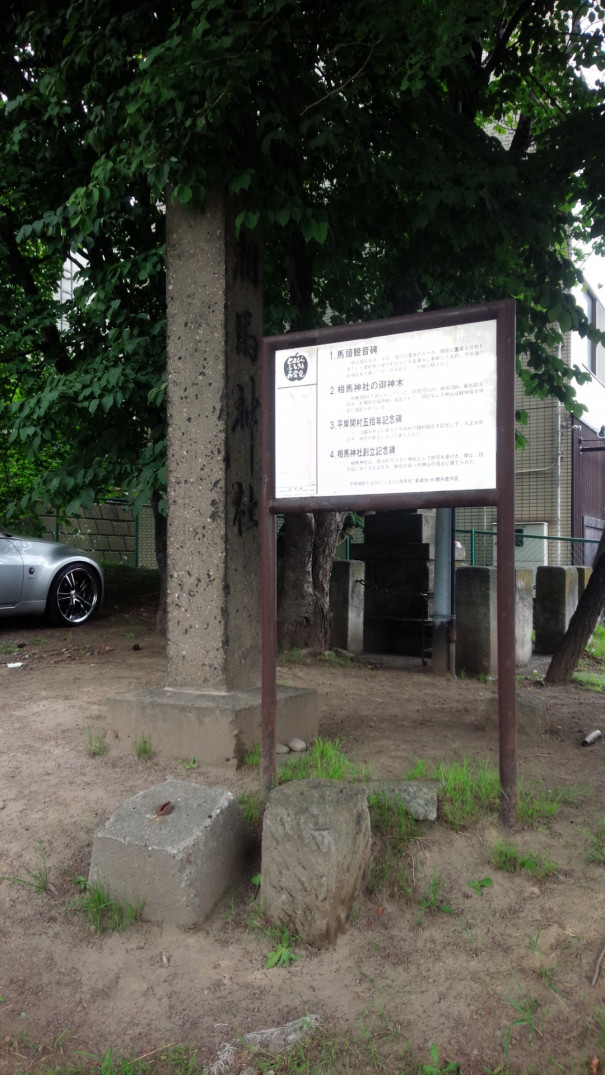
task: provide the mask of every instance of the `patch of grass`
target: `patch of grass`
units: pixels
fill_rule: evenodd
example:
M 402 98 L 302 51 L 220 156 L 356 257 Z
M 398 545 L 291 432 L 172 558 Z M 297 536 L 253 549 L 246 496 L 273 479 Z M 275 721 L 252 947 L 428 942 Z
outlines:
M 308 650 L 297 648 L 296 647 L 288 651 L 282 651 L 278 656 L 278 663 L 297 664 L 309 664 L 310 654 Z
M 442 818 L 456 830 L 473 823 L 481 816 L 495 814 L 499 809 L 500 782 L 498 770 L 488 762 L 478 766 L 472 766 L 467 759 L 451 764 L 442 763 L 435 774 L 440 783 L 439 799 Z M 534 824 L 551 819 L 563 803 L 577 805 L 585 795 L 584 790 L 575 783 L 566 789 L 558 785 L 549 790 L 543 780 L 520 778 L 518 788 L 518 819 L 525 824 Z
M 38 851 L 40 862 L 39 866 L 33 869 L 25 868 L 26 877 L 8 876 L 0 878 L 2 880 L 32 888 L 35 892 L 42 893 L 48 891 L 50 883 L 49 872 L 41 841 L 38 842 Z
M 419 901 L 418 906 L 422 911 L 435 912 L 440 912 L 446 914 L 454 914 L 453 908 L 449 905 L 444 903 L 441 897 L 442 891 L 445 887 L 445 883 L 440 876 L 433 874 L 430 880 L 425 897 Z
M 575 671 L 572 676 L 572 681 L 587 689 L 598 693 L 602 693 L 605 680 L 605 673 L 601 673 L 585 671 Z
M 261 758 L 261 748 L 260 743 L 256 743 L 251 749 L 244 754 L 243 759 L 243 765 L 250 767 L 257 768 L 260 766 Z
M 151 735 L 147 736 L 144 733 L 140 738 L 135 734 L 133 746 L 136 756 L 141 760 L 151 760 L 153 756 L 153 752 Z
M 598 1049 L 605 1050 L 605 1009 L 594 1009 L 591 1018 L 590 1025 L 591 1037 L 595 1038 Z
M 587 862 L 595 862 L 601 865 L 605 865 L 605 817 L 601 822 L 595 834 L 587 833 L 590 837 L 590 845 L 586 855 Z
M 408 880 L 408 854 L 410 845 L 418 836 L 418 824 L 408 812 L 402 799 L 385 791 L 381 791 L 368 796 L 368 803 L 372 832 L 376 846 L 368 883 L 368 889 L 373 892 L 388 890 L 409 899 L 411 895 L 411 890 Z
M 331 664 L 336 667 L 347 667 L 357 663 L 355 657 L 343 650 L 325 650 L 320 655 L 320 660 Z
M 504 841 L 493 845 L 490 851 L 490 860 L 495 868 L 508 872 L 526 872 L 531 874 L 539 880 L 543 880 L 554 875 L 558 870 L 557 864 L 551 859 L 533 852 L 524 853 L 514 844 Z
M 456 830 L 476 820 L 480 814 L 497 812 L 499 805 L 499 795 L 500 787 L 498 770 L 488 762 L 474 769 L 466 758 L 461 761 L 447 765 L 443 763 L 438 768 L 436 776 L 440 783 L 439 799 L 441 812 L 445 821 Z
M 600 624 L 596 626 L 592 636 L 587 645 L 586 651 L 591 657 L 599 659 L 605 660 L 605 626 Z
M 279 783 L 284 783 L 296 779 L 317 778 L 339 780 L 355 780 L 360 781 L 367 780 L 369 776 L 367 767 L 360 767 L 355 765 L 347 759 L 343 752 L 340 740 L 329 740 L 319 737 L 314 743 L 304 754 L 286 761 L 279 773 Z
M 512 1030 L 516 1028 L 528 1028 L 531 1042 L 537 1034 L 542 1037 L 541 1028 L 548 1014 L 548 1009 L 538 1024 L 536 1020 L 539 1003 L 538 999 L 523 992 L 518 982 L 519 995 L 515 997 L 508 995 L 503 996 L 510 1003 L 517 1012 L 517 1016 L 512 1021 L 508 1028 L 503 1033 L 505 1053 L 508 1063 L 508 1051 Z
M 420 1070 L 425 1075 L 448 1075 L 448 1073 L 457 1073 L 462 1071 L 458 1063 L 454 1061 L 440 1063 L 439 1058 L 439 1052 L 438 1048 L 435 1044 L 431 1044 L 429 1048 L 430 1059 L 430 1063 L 423 1064 Z
M 81 895 L 69 906 L 68 911 L 74 909 L 82 912 L 87 916 L 91 929 L 100 934 L 109 931 L 118 931 L 133 923 L 141 921 L 144 908 L 144 901 L 135 905 L 131 904 L 127 901 L 121 902 L 111 897 L 105 881 L 96 881 L 89 883 L 84 877 L 76 877 L 75 882 L 81 890 Z
M 238 798 L 245 820 L 250 826 L 256 826 L 260 824 L 263 815 L 267 800 L 265 795 L 260 792 L 248 792 L 239 794 Z
M 93 732 L 89 726 L 86 731 L 85 746 L 86 755 L 91 758 L 100 757 L 105 754 L 108 748 L 106 740 L 99 732 Z
M 427 764 L 425 760 L 421 759 L 417 759 L 413 768 L 404 775 L 404 780 L 412 781 L 426 777 L 427 769 Z
M 19 645 L 15 641 L 11 640 L 5 640 L 0 643 L 0 653 L 10 655 L 17 653 L 19 649 Z

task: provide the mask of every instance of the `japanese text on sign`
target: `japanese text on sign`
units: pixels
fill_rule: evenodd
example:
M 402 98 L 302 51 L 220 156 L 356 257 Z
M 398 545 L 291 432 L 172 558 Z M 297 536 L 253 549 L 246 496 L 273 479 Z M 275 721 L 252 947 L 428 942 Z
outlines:
M 482 489 L 496 488 L 496 320 L 490 320 L 339 343 L 276 351 L 276 498 L 343 496 L 349 494 Z

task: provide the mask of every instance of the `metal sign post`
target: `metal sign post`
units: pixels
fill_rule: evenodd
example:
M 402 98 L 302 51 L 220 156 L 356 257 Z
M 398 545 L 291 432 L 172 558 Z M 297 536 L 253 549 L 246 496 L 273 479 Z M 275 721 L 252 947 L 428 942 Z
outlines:
M 275 780 L 276 636 L 276 557 L 275 514 L 321 510 L 355 511 L 496 505 L 498 512 L 498 652 L 501 812 L 504 825 L 515 824 L 517 806 L 514 599 L 514 426 L 515 309 L 513 300 L 267 338 L 263 341 L 262 376 L 261 632 L 262 717 L 261 776 L 265 791 Z

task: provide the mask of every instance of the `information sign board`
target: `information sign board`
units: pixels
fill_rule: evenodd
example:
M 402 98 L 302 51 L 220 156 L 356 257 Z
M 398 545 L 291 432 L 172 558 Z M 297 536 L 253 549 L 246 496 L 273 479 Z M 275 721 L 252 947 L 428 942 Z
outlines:
M 489 319 L 308 346 L 286 347 L 275 351 L 275 499 L 445 492 L 496 489 L 497 389 L 497 319 Z

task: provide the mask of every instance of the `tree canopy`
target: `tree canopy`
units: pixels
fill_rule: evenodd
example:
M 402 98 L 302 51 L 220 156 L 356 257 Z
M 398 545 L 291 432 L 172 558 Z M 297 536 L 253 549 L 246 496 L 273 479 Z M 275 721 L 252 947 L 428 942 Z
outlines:
M 583 71 L 603 71 L 603 6 L 586 1 L 574 7 L 553 0 L 371 0 L 181 0 L 156 6 L 136 0 L 80 0 L 63 4 L 7 2 L 0 13 L 0 258 L 3 286 L 0 301 L 0 431 L 30 462 L 40 461 L 37 480 L 20 497 L 20 512 L 38 498 L 72 509 L 113 486 L 149 499 L 165 486 L 164 362 L 165 358 L 164 209 L 171 196 L 199 211 L 208 190 L 219 188 L 239 201 L 238 227 L 264 229 L 266 256 L 266 329 L 270 332 L 510 297 L 518 300 L 518 349 L 529 357 L 522 374 L 529 392 L 552 393 L 573 407 L 572 374 L 559 359 L 556 346 L 567 329 L 592 332 L 570 292 L 579 278 L 573 248 L 590 239 L 603 247 L 605 206 L 602 182 L 605 160 L 605 91 L 598 77 L 587 80 Z M 56 294 L 66 260 L 78 269 L 74 294 L 60 309 Z

